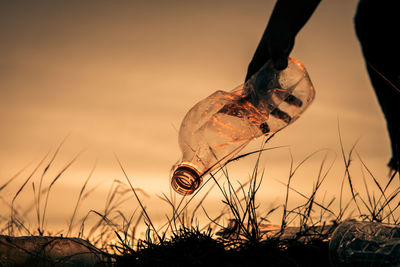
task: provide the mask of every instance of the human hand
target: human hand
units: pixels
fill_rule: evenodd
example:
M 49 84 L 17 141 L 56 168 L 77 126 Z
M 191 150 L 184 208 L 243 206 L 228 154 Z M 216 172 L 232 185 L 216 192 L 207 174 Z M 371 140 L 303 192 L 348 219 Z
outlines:
M 267 61 L 271 59 L 274 67 L 278 70 L 282 70 L 286 68 L 288 63 L 287 59 L 292 49 L 293 49 L 295 37 L 311 16 L 321 0 L 304 0 L 300 1 L 286 0 L 278 0 L 275 5 L 266 29 L 253 57 L 248 67 L 248 70 L 245 81 L 246 81 L 262 67 Z
M 284 25 L 280 27 L 278 27 L 274 30 L 267 28 L 262 38 L 250 63 L 248 69 L 247 74 L 245 80 L 246 81 L 262 67 L 267 61 L 271 59 L 273 64 L 274 68 L 278 70 L 282 70 L 286 68 L 288 64 L 288 57 L 293 48 L 294 44 L 294 36 L 291 35 L 288 30 L 284 29 Z

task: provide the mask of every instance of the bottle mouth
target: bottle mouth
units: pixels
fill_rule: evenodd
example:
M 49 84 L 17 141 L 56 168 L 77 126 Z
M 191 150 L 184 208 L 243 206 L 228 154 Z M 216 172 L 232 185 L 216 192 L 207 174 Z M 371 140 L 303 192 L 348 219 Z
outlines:
M 173 177 L 172 175 L 171 185 L 174 190 L 178 193 L 182 195 L 188 195 L 192 194 L 195 190 L 197 190 L 201 183 L 201 179 L 199 175 L 193 168 L 186 166 L 179 166 L 174 172 Z

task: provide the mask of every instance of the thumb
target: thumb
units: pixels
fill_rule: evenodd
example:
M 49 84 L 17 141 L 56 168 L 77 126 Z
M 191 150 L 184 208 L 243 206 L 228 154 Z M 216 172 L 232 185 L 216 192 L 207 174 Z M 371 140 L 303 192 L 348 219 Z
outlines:
M 274 46 L 270 47 L 270 52 L 272 63 L 276 70 L 283 70 L 287 68 L 288 64 L 288 56 L 282 48 L 278 47 L 272 47 Z
M 287 68 L 288 64 L 288 58 L 289 54 L 293 48 L 294 44 L 294 40 L 293 40 L 289 38 L 285 39 L 281 39 L 275 40 L 270 42 L 269 51 L 271 59 L 275 68 L 275 69 L 280 70 Z
M 287 68 L 288 64 L 288 57 L 286 56 L 282 56 L 277 58 L 272 58 L 272 61 L 274 66 L 276 70 L 283 70 Z

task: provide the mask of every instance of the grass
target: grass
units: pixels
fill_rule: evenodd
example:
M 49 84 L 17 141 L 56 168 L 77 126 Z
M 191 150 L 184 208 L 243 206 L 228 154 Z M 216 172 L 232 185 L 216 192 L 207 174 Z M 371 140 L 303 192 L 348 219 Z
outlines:
M 82 218 L 78 217 L 82 202 L 94 192 L 98 186 L 88 187 L 96 167 L 96 162 L 89 172 L 78 194 L 66 231 L 59 233 L 46 232 L 46 217 L 53 187 L 62 180 L 64 173 L 79 159 L 80 152 L 62 167 L 52 179 L 47 180 L 47 175 L 62 147 L 64 140 L 49 159 L 49 153 L 34 167 L 31 173 L 27 176 L 10 202 L 0 195 L 0 199 L 10 210 L 10 217 L 0 216 L 0 233 L 12 236 L 36 235 L 40 236 L 51 235 L 76 236 L 88 240 L 105 255 L 112 259 L 112 265 L 119 266 L 218 266 L 249 266 L 253 265 L 280 266 L 329 266 L 328 247 L 329 239 L 334 229 L 340 222 L 349 217 L 367 221 L 399 223 L 399 198 L 400 188 L 394 184 L 399 174 L 395 173 L 382 183 L 367 166 L 357 151 L 357 143 L 346 152 L 339 134 L 344 171 L 341 183 L 341 192 L 339 198 L 326 199 L 326 194 L 321 195 L 321 188 L 331 170 L 333 162 L 329 164 L 327 150 L 320 150 L 312 153 L 296 165 L 292 157 L 287 181 L 281 182 L 285 187 L 285 195 L 284 202 L 267 210 L 261 210 L 256 197 L 262 184 L 265 174 L 260 165 L 263 153 L 272 148 L 265 148 L 266 141 L 259 150 L 239 156 L 230 162 L 246 157 L 255 157 L 253 171 L 246 182 L 234 184 L 227 169 L 230 163 L 213 172 L 194 196 L 180 198 L 173 194 L 168 197 L 164 194 L 158 197 L 170 207 L 170 213 L 165 215 L 165 222 L 160 225 L 155 224 L 141 198 L 144 192 L 135 187 L 117 156 L 115 156 L 127 183 L 115 179 L 110 188 L 102 210 L 89 210 Z M 311 192 L 307 194 L 301 192 L 292 186 L 297 173 L 305 163 L 317 155 L 323 155 Z M 211 192 L 216 190 L 220 193 L 224 206 L 219 215 L 213 217 L 208 213 L 204 203 Z M 356 187 L 350 170 L 355 157 L 359 160 L 363 181 L 363 188 Z M 21 194 L 27 194 L 28 183 L 32 184 L 33 200 L 31 206 L 24 209 L 17 205 L 17 201 Z M 127 200 L 135 198 L 138 204 L 130 214 L 125 214 L 119 209 Z M 272 229 L 264 227 L 270 223 L 269 216 L 277 213 L 281 214 L 280 229 Z M 0 186 L 0 193 L 19 177 L 28 165 Z M 36 220 L 34 228 L 27 226 L 28 214 L 34 210 Z M 201 212 L 209 218 L 207 223 L 201 226 L 196 216 Z M 304 201 L 293 206 L 289 204 L 293 193 Z M 351 192 L 351 199 L 345 203 L 344 194 L 346 188 Z M 146 229 L 143 238 L 137 230 L 144 224 Z M 212 184 L 206 192 L 205 185 Z M 335 203 L 340 208 L 334 208 Z

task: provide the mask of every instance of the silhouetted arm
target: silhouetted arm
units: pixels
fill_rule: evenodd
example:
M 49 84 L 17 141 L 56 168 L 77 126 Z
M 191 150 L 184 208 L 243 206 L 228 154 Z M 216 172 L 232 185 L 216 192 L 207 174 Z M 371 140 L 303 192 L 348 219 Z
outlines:
M 265 62 L 271 58 L 276 69 L 281 70 L 287 68 L 287 58 L 292 50 L 293 48 L 295 38 L 300 29 L 304 26 L 315 10 L 321 0 L 278 0 L 275 6 L 265 31 L 250 63 L 248 67 L 248 72 L 246 76 L 246 81 L 263 66 Z

